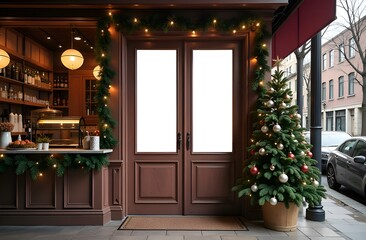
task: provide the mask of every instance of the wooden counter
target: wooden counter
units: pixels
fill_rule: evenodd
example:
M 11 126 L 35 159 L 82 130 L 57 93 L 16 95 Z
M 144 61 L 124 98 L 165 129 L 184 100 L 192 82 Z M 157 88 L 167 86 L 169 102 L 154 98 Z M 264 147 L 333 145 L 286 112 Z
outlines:
M 102 225 L 111 220 L 111 211 L 109 201 L 109 173 L 108 166 L 104 166 L 99 170 L 93 169 L 88 171 L 82 166 L 76 166 L 66 168 L 63 174 L 59 176 L 56 168 L 51 165 L 34 180 L 29 169 L 23 173 L 18 173 L 14 167 L 8 167 L 4 172 L 0 173 L 0 225 Z M 0 162 L 7 156 L 15 161 L 17 156 L 29 157 L 30 161 L 37 161 L 38 157 L 44 161 L 43 157 L 52 154 L 59 156 L 59 161 L 63 162 L 62 157 L 66 156 L 73 161 L 82 156 L 86 158 L 111 153 L 113 149 L 88 150 L 72 148 L 51 148 L 47 150 L 0 150 Z
M 10 150 L 4 149 L 0 149 L 0 153 L 7 154 L 50 154 L 54 153 L 67 154 L 102 154 L 111 153 L 114 151 L 111 149 L 89 150 L 87 149 L 69 148 L 51 148 L 48 150 L 44 150 L 28 149 Z

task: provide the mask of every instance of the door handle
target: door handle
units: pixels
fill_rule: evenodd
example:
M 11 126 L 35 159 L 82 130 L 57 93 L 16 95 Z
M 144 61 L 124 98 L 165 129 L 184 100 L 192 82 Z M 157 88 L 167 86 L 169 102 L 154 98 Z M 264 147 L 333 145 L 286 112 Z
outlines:
M 187 150 L 190 150 L 190 141 L 191 141 L 190 137 L 190 133 L 187 133 L 186 138 L 186 146 Z
M 177 149 L 180 150 L 181 148 L 182 139 L 182 135 L 183 134 L 179 133 L 177 135 Z

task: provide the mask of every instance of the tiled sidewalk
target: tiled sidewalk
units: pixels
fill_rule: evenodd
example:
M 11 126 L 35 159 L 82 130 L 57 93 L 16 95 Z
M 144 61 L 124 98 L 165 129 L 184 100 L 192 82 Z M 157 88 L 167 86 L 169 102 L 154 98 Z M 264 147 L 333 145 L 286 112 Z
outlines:
M 263 227 L 262 222 L 244 221 L 250 231 L 143 231 L 117 230 L 122 221 L 113 221 L 103 226 L 29 226 L 25 227 L 19 226 L 0 226 L 0 240 L 7 240 L 66 240 L 71 239 L 75 240 L 79 239 L 102 240 L 108 239 L 115 240 L 256 240 L 263 240 L 310 239 L 314 240 L 321 239 L 327 240 L 348 239 L 362 240 L 366 239 L 366 208 L 365 206 L 350 199 L 335 191 L 328 189 L 328 198 L 322 202 L 323 207 L 326 212 L 326 220 L 323 222 L 317 222 L 306 220 L 304 216 L 304 211 L 299 213 L 299 219 L 297 231 L 291 232 L 281 232 L 273 231 Z

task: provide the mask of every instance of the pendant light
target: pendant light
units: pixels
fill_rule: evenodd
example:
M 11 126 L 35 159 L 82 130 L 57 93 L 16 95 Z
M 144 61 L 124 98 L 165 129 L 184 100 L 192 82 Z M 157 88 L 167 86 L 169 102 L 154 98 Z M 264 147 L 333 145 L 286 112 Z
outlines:
M 101 72 L 102 70 L 100 66 L 98 64 L 93 70 L 93 76 L 98 80 L 102 79 L 101 78 Z
M 84 59 L 81 53 L 75 49 L 73 49 L 73 29 L 71 32 L 71 48 L 64 51 L 61 56 L 61 61 L 63 65 L 67 68 L 71 70 L 75 70 L 81 67 L 84 61 Z
M 0 49 L 0 68 L 5 68 L 10 62 L 10 58 L 7 52 L 2 49 Z

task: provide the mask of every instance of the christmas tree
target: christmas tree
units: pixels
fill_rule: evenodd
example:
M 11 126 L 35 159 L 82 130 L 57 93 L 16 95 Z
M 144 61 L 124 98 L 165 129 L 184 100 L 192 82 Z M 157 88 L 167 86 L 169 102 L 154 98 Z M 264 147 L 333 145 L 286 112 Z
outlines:
M 275 206 L 278 201 L 283 202 L 288 207 L 290 202 L 294 202 L 297 206 L 301 206 L 304 200 L 311 206 L 318 205 L 323 197 L 325 198 L 325 187 L 319 184 L 320 170 L 314 165 L 318 162 L 312 158 L 311 145 L 305 141 L 304 134 L 305 129 L 300 125 L 301 121 L 301 115 L 297 113 L 297 105 L 290 106 L 293 94 L 287 87 L 288 78 L 284 77 L 284 72 L 279 69 L 280 61 L 278 58 L 275 64 L 277 66 L 270 82 L 259 91 L 259 95 L 257 101 L 257 109 L 254 115 L 253 131 L 248 150 L 249 155 L 248 159 L 244 161 L 243 176 L 238 181 L 237 185 L 233 187 L 233 191 L 237 191 L 239 197 L 247 196 L 251 198 L 251 204 L 257 203 L 262 206 L 267 202 Z

